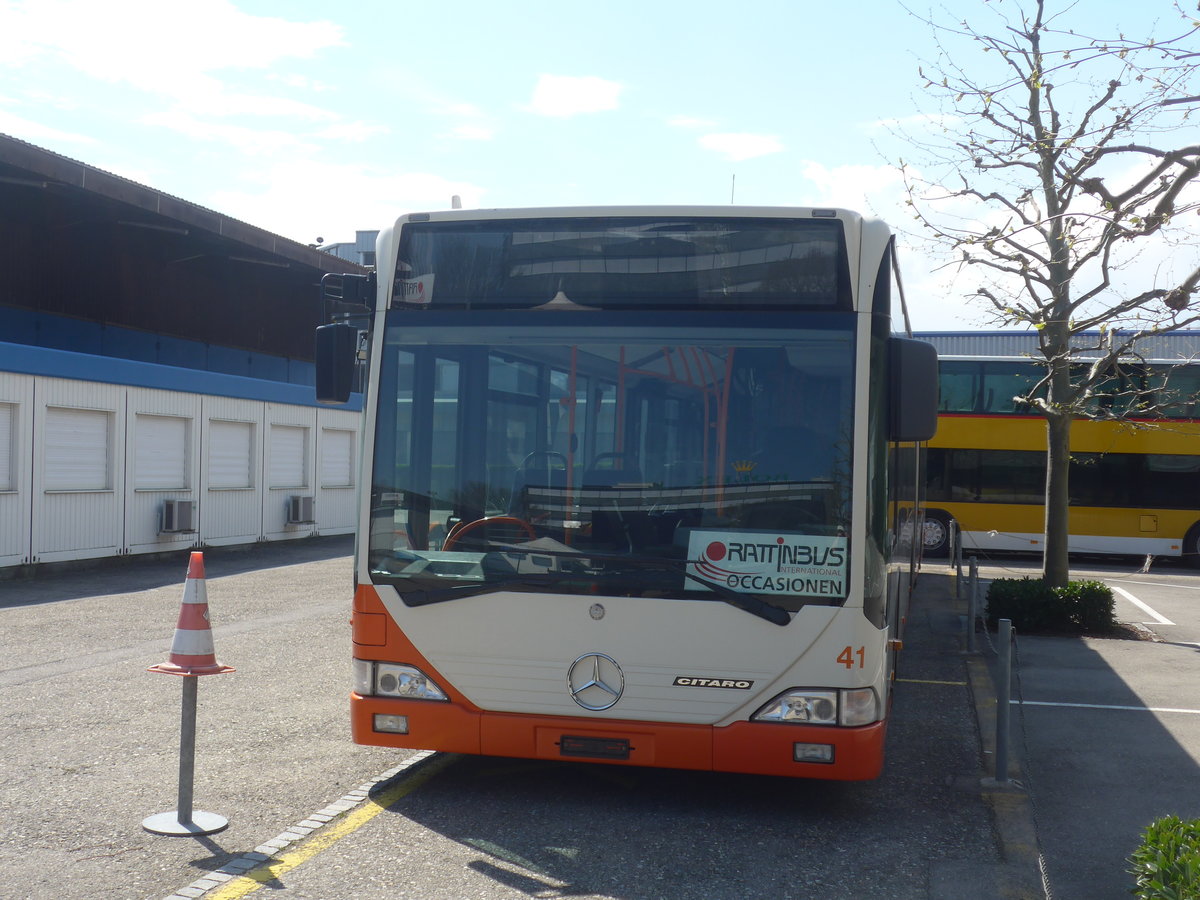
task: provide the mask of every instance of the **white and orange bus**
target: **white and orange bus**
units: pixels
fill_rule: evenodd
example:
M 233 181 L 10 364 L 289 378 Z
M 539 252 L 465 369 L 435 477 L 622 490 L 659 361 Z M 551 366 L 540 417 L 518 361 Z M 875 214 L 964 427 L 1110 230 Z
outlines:
M 929 437 L 936 423 L 936 355 L 929 345 L 892 335 L 893 243 L 886 225 L 840 209 L 638 207 L 433 212 L 405 215 L 378 237 L 376 280 L 360 284 L 337 275 L 325 296 L 366 299 L 371 311 L 362 463 L 365 479 L 354 565 L 352 735 L 359 743 L 477 754 L 843 779 L 871 779 L 881 771 L 894 661 L 917 551 L 896 518 L 916 507 L 917 456 L 899 449 Z M 318 330 L 318 395 L 327 402 L 346 397 L 359 332 L 339 321 Z

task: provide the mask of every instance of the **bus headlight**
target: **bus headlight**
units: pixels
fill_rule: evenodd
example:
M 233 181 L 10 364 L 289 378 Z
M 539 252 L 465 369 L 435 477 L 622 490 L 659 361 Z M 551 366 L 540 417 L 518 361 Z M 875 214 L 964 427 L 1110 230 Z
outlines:
M 836 725 L 852 727 L 870 724 L 878 720 L 878 703 L 874 688 L 825 690 L 793 688 L 777 696 L 761 708 L 751 717 L 751 721 L 779 722 L 789 724 Z
M 401 664 L 354 660 L 354 690 L 361 695 L 444 701 L 448 700 L 446 693 L 430 678 L 414 666 Z
M 408 665 L 376 663 L 375 695 L 402 697 L 407 699 L 448 700 L 447 696 L 441 688 L 418 669 Z
M 776 697 L 750 718 L 755 721 L 770 721 L 799 724 L 835 725 L 838 720 L 837 691 L 822 691 L 793 689 Z

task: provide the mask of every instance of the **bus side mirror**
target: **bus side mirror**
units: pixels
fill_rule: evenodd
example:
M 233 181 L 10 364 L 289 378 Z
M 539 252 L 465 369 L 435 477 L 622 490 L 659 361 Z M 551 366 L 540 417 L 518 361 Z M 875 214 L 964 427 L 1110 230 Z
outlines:
M 938 356 L 932 344 L 907 338 L 891 337 L 888 342 L 890 388 L 889 439 L 894 442 L 918 442 L 930 440 L 936 432 L 939 395 L 938 388 Z
M 323 403 L 344 403 L 348 401 L 353 388 L 356 367 L 359 332 L 357 328 L 345 323 L 320 325 L 315 332 L 315 380 L 317 401 Z

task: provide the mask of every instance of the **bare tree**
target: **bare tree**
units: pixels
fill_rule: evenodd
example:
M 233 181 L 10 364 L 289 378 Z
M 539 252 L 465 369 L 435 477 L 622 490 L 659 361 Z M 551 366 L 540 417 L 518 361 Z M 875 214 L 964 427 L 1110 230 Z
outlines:
M 1024 400 L 1046 418 L 1047 427 L 1044 579 L 1053 586 L 1067 583 L 1069 441 L 1072 418 L 1089 414 L 1094 394 L 1116 360 L 1135 355 L 1142 340 L 1200 322 L 1200 255 L 1196 228 L 1181 217 L 1200 208 L 1200 142 L 1189 116 L 1200 101 L 1190 88 L 1200 39 L 1200 23 L 1184 16 L 1178 7 L 1165 8 L 1173 32 L 1163 40 L 1090 37 L 1066 27 L 1067 15 L 1084 11 L 1082 2 L 1052 12 L 1053 0 L 991 0 L 971 20 L 951 24 L 924 17 L 937 38 L 938 59 L 920 67 L 927 99 L 937 105 L 933 128 L 923 137 L 904 136 L 919 158 L 902 161 L 910 205 L 923 237 L 944 251 L 992 321 L 1036 329 L 1045 377 Z M 1130 287 L 1145 251 L 1161 253 L 1170 244 L 1175 269 L 1161 267 Z M 1102 335 L 1088 346 L 1084 332 Z

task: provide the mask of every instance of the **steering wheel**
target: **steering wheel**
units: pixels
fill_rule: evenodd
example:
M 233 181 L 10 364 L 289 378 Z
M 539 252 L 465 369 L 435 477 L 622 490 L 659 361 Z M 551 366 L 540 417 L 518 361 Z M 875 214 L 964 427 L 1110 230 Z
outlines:
M 537 535 L 532 525 L 528 522 L 514 516 L 500 515 L 477 519 L 467 523 L 460 522 L 452 528 L 442 545 L 442 551 L 448 551 L 470 531 L 480 528 L 485 528 L 492 525 L 515 525 L 524 531 L 530 540 L 536 539 Z

